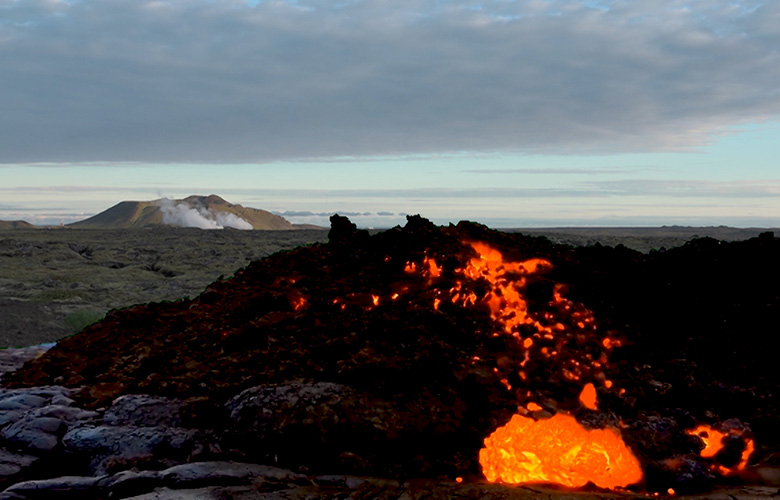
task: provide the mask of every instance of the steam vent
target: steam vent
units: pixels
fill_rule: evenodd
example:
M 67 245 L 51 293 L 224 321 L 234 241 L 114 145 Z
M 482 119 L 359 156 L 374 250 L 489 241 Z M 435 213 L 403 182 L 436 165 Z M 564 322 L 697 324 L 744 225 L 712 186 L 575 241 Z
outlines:
M 724 485 L 760 482 L 762 467 L 775 467 L 780 446 L 777 390 L 780 380 L 774 345 L 780 313 L 780 247 L 770 232 L 738 244 L 698 238 L 679 248 L 642 254 L 622 247 L 556 245 L 544 238 L 497 232 L 471 222 L 440 228 L 415 215 L 404 226 L 373 235 L 334 215 L 328 243 L 277 253 L 210 285 L 200 296 L 175 302 L 153 303 L 110 312 L 104 320 L 67 339 L 2 381 L 5 386 L 18 387 L 54 384 L 77 388 L 80 404 L 100 409 L 122 394 L 152 394 L 185 400 L 182 415 L 189 427 L 220 431 L 220 448 L 252 461 L 299 470 L 387 477 L 447 477 L 467 482 L 546 483 L 571 488 L 689 493 Z

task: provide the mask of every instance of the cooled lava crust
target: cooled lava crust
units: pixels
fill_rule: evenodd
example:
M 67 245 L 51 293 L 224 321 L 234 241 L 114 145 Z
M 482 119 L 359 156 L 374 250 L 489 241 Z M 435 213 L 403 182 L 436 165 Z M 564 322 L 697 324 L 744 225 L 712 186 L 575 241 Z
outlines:
M 780 449 L 776 390 L 780 382 L 773 345 L 780 311 L 780 246 L 771 233 L 744 242 L 726 243 L 704 238 L 671 250 L 643 254 L 621 247 L 555 245 L 545 238 L 498 232 L 470 222 L 440 228 L 415 215 L 404 226 L 369 236 L 343 217 L 334 216 L 328 242 L 272 255 L 211 284 L 199 297 L 173 302 L 152 303 L 111 311 L 102 321 L 67 339 L 1 382 L 13 387 L 55 384 L 81 388 L 82 403 L 102 407 L 121 394 L 144 393 L 189 399 L 192 426 L 217 428 L 226 425 L 225 401 L 251 386 L 292 382 L 334 382 L 392 404 L 395 422 L 376 422 L 376 433 L 341 431 L 337 443 L 302 432 L 299 438 L 245 454 L 313 467 L 329 466 L 367 474 L 480 476 L 477 455 L 485 437 L 512 417 L 529 399 L 540 403 L 547 414 L 566 410 L 588 426 L 616 425 L 646 468 L 647 489 L 697 488 L 701 482 L 730 480 L 695 471 L 708 465 L 693 459 L 703 445 L 684 431 L 699 422 L 718 424 L 730 418 L 751 426 L 758 448 L 751 461 L 757 463 Z M 525 381 L 515 375 L 521 353 L 510 335 L 495 335 L 496 326 L 486 307 L 459 307 L 445 301 L 436 309 L 430 303 L 456 279 L 455 270 L 475 252 L 465 241 L 490 244 L 510 260 L 547 259 L 553 269 L 530 277 L 526 290 L 529 311 L 545 311 L 557 285 L 566 284 L 567 297 L 593 311 L 599 331 L 621 338 L 623 346 L 613 350 L 607 376 L 622 392 L 599 389 L 599 411 L 579 408 L 576 397 L 583 386 L 564 377 L 553 361 L 532 358 Z M 442 270 L 436 283 L 408 272 L 408 263 L 418 263 L 434 258 Z M 594 353 L 600 345 L 597 339 L 582 339 L 566 348 Z M 669 460 L 687 456 L 687 470 L 671 469 Z M 739 449 L 718 459 L 727 464 L 738 459 Z M 470 291 L 482 293 L 477 283 Z

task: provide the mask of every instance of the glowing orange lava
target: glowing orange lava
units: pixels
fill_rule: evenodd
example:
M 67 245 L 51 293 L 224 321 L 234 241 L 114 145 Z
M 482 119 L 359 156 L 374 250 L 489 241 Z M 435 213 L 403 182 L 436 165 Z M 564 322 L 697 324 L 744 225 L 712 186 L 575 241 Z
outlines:
M 291 294 L 288 297 L 290 304 L 294 311 L 298 312 L 303 310 L 308 307 L 308 302 L 304 296 Z
M 595 387 L 592 383 L 589 383 L 584 386 L 582 391 L 579 397 L 581 404 L 587 408 L 593 410 L 597 410 L 597 395 Z
M 477 255 L 455 270 L 456 281 L 450 291 L 450 302 L 463 307 L 482 306 L 487 308 L 500 330 L 493 335 L 507 334 L 515 337 L 526 354 L 526 362 L 532 357 L 537 360 L 543 358 L 559 365 L 559 373 L 568 381 L 581 382 L 601 376 L 607 363 L 607 354 L 612 348 L 620 345 L 620 340 L 604 335 L 599 336 L 593 313 L 582 305 L 564 297 L 566 286 L 558 284 L 554 286 L 553 295 L 544 312 L 529 311 L 526 296 L 526 287 L 537 275 L 552 269 L 552 264 L 545 259 L 535 258 L 519 261 L 506 260 L 500 251 L 482 242 L 466 242 Z M 429 280 L 440 275 L 441 269 L 433 263 L 433 259 L 426 257 L 422 269 Z M 585 343 L 601 351 L 595 355 L 582 348 Z M 518 369 L 517 374 L 524 381 L 527 376 L 526 372 Z M 440 306 L 437 298 L 434 307 Z M 407 269 L 418 267 L 407 265 Z M 606 388 L 611 389 L 611 381 Z
M 527 315 L 527 305 L 522 293 L 525 283 L 524 276 L 538 272 L 542 269 L 548 269 L 552 267 L 548 261 L 541 259 L 532 259 L 521 262 L 505 261 L 499 251 L 481 242 L 474 242 L 469 245 L 477 252 L 478 256 L 471 259 L 465 267 L 458 270 L 464 277 L 472 280 L 483 279 L 493 287 L 482 300 L 490 309 L 492 318 L 503 325 L 505 333 L 511 333 L 516 326 L 523 324 L 535 324 Z M 459 293 L 461 284 L 457 284 L 453 291 L 452 302 L 460 305 L 475 304 L 478 298 L 473 293 L 465 294 Z M 432 271 L 431 275 L 437 276 Z
M 482 242 L 466 242 L 476 254 L 454 270 L 450 288 L 434 295 L 432 307 L 440 311 L 444 300 L 461 307 L 482 307 L 487 309 L 497 326 L 492 336 L 508 335 L 516 340 L 515 348 L 522 356 L 514 366 L 509 357 L 500 358 L 492 369 L 506 390 L 517 394 L 523 413 L 541 411 L 542 406 L 532 401 L 533 389 L 521 385 L 529 381 L 528 365 L 537 369 L 552 368 L 554 376 L 564 384 L 571 383 L 581 386 L 580 403 L 591 410 L 597 410 L 597 390 L 591 380 L 600 380 L 605 390 L 613 390 L 613 383 L 606 379 L 604 370 L 608 365 L 608 353 L 621 342 L 607 335 L 598 335 L 594 314 L 581 304 L 565 298 L 566 286 L 554 284 L 552 298 L 538 311 L 529 311 L 526 295 L 528 284 L 541 277 L 536 275 L 553 269 L 549 261 L 536 258 L 520 261 L 505 260 L 501 252 Z M 487 438 L 478 458 L 485 476 L 491 482 L 519 483 L 546 482 L 576 488 L 591 483 L 604 488 L 624 487 L 643 481 L 643 474 L 638 461 L 614 429 L 586 430 L 569 414 L 559 413 L 551 418 L 537 421 L 518 414 Z M 428 255 L 421 263 L 407 262 L 403 271 L 422 275 L 430 287 L 443 275 L 443 269 Z M 513 377 L 520 382 L 520 387 L 508 380 Z
M 713 464 L 712 469 L 725 476 L 734 475 L 745 468 L 755 448 L 753 440 L 747 437 L 743 436 L 743 431 L 738 429 L 728 429 L 723 433 L 705 424 L 701 424 L 695 428 L 685 431 L 690 435 L 694 435 L 698 437 L 703 441 L 705 448 L 700 452 L 700 456 L 704 458 L 713 458 L 725 447 L 724 438 L 730 435 L 741 437 L 745 443 L 745 448 L 742 452 L 740 462 L 736 465 L 730 468 L 717 464 Z
M 644 478 L 639 462 L 622 440 L 617 431 L 611 428 L 588 430 L 583 427 L 570 415 L 560 413 L 548 419 L 536 421 L 516 414 L 505 426 L 499 428 L 485 440 L 485 447 L 479 452 L 479 460 L 487 481 L 515 484 L 532 483 L 554 483 L 573 488 L 583 487 L 589 482 L 603 488 L 615 489 L 638 483 Z

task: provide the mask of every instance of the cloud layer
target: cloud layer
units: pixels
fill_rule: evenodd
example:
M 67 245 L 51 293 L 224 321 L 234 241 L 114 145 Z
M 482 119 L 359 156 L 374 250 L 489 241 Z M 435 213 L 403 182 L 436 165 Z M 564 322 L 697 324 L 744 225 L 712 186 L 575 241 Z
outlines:
M 580 153 L 678 150 L 700 145 L 741 124 L 780 118 L 780 2 L 714 0 L 649 2 L 637 0 L 594 1 L 416 0 L 315 0 L 246 2 L 238 0 L 0 0 L 0 162 L 134 161 L 177 162 L 259 162 L 290 159 L 482 151 Z

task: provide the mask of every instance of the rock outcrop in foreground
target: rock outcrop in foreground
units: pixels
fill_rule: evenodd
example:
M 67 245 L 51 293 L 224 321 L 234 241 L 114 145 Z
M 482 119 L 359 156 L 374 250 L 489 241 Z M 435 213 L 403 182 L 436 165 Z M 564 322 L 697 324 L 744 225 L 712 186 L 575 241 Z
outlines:
M 363 491 L 363 495 L 393 498 L 434 490 L 476 499 L 487 494 L 528 496 L 530 490 L 485 485 L 478 459 L 484 439 L 518 412 L 537 419 L 568 412 L 588 428 L 615 427 L 644 466 L 645 482 L 632 488 L 685 493 L 737 482 L 771 482 L 772 454 L 780 449 L 775 391 L 779 380 L 768 345 L 780 307 L 778 242 L 770 235 L 730 245 L 704 239 L 668 252 L 643 255 L 624 248 L 559 246 L 544 239 L 504 234 L 470 223 L 441 228 L 415 216 L 405 225 L 371 237 L 341 217 L 334 217 L 329 243 L 276 254 L 213 284 L 193 300 L 137 306 L 108 313 L 105 320 L 58 344 L 3 377 L 0 398 L 0 475 L 7 490 L 1 498 L 30 498 L 39 489 L 89 492 L 93 497 L 120 498 L 161 489 L 238 485 L 234 496 L 280 490 L 324 496 Z M 686 432 L 700 424 L 733 431 L 724 449 L 712 457 L 702 457 L 703 440 Z M 496 288 L 488 271 L 469 276 L 468 265 L 493 252 L 504 259 L 496 272 L 523 297 L 512 299 L 509 288 Z M 597 406 L 579 401 L 585 384 L 595 386 Z M 751 442 L 757 446 L 746 468 L 738 465 Z M 524 306 L 509 313 L 499 307 L 515 300 Z

